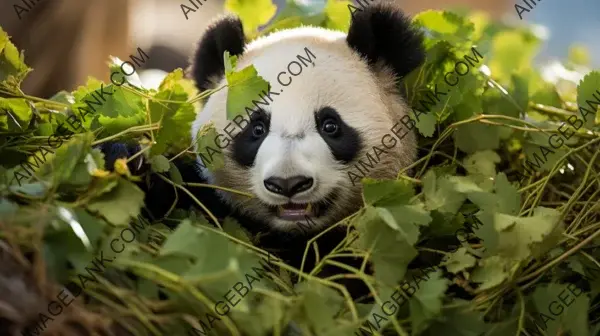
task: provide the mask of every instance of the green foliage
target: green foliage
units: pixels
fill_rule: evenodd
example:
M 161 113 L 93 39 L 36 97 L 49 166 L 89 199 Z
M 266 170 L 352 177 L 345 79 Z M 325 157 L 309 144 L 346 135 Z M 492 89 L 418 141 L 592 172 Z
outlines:
M 23 52 L 19 53 L 18 49 L 10 42 L 8 34 L 4 30 L 0 29 L 0 88 L 12 92 L 16 92 L 18 89 L 20 84 L 26 76 L 31 70 L 24 62 L 24 56 Z
M 253 111 L 256 109 L 252 101 L 261 101 L 268 91 L 269 83 L 259 76 L 253 65 L 248 66 L 238 71 L 234 71 L 237 65 L 237 56 L 229 56 L 229 52 L 225 52 L 225 60 L 226 68 L 225 75 L 228 86 L 227 111 L 227 119 L 231 120 L 238 115 L 251 114 L 248 110 Z
M 259 26 L 266 24 L 276 12 L 276 7 L 270 0 L 226 0 L 224 8 L 239 15 L 241 19 L 246 34 L 255 34 Z
M 51 279 L 64 284 L 102 251 L 107 251 L 125 228 L 142 228 L 123 253 L 116 254 L 112 270 L 137 274 L 135 283 L 104 280 L 85 290 L 95 298 L 86 305 L 124 326 L 134 321 L 139 333 L 184 335 L 190 329 L 210 325 L 210 335 L 262 335 L 272 328 L 278 335 L 291 322 L 306 335 L 350 335 L 368 320 L 381 333 L 407 335 L 515 335 L 541 327 L 539 316 L 576 284 L 582 294 L 541 330 L 547 335 L 587 335 L 599 329 L 597 304 L 592 303 L 600 293 L 598 235 L 600 165 L 597 102 L 600 96 L 600 72 L 590 71 L 581 82 L 546 82 L 532 63 L 540 43 L 530 31 L 494 23 L 482 14 L 427 11 L 416 15 L 414 22 L 426 31 L 427 61 L 402 81 L 424 154 L 411 168 L 410 178 L 402 171 L 396 180 L 363 179 L 363 209 L 339 223 L 357 229 L 331 253 L 368 255 L 375 275 L 369 276 L 362 270 L 351 271 L 370 285 L 375 303 L 356 304 L 329 279 L 319 279 L 291 267 L 253 246 L 254 238 L 229 218 L 217 230 L 208 219 L 189 209 L 171 209 L 169 217 L 148 222 L 142 215 L 144 192 L 132 182 L 149 177 L 131 176 L 124 159 L 115 162 L 115 172 L 106 172 L 101 152 L 91 147 L 112 140 L 142 143 L 141 154 L 149 159 L 152 171 L 172 183 L 181 197 L 186 186 L 178 169 L 166 158 L 175 155 L 193 157 L 189 148 L 209 159 L 203 163 L 214 170 L 223 166 L 222 152 L 210 152 L 218 131 L 211 122 L 200 129 L 193 144 L 189 132 L 200 100 L 222 88 L 199 94 L 180 68 L 170 73 L 156 90 L 148 90 L 128 80 L 120 86 L 92 79 L 72 92 L 61 91 L 48 100 L 21 93 L 20 84 L 30 70 L 4 31 L 0 31 L 0 214 L 2 238 L 26 250 L 41 250 Z M 275 7 L 269 0 L 226 1 L 226 8 L 240 15 L 249 38 L 279 30 L 308 24 L 346 31 L 351 15 L 346 1 L 329 0 L 319 9 L 291 2 L 274 18 Z M 245 113 L 269 86 L 251 64 L 239 69 L 236 58 L 224 54 L 228 120 Z M 215 306 L 237 282 L 251 289 L 226 315 L 216 315 Z M 406 294 L 406 303 L 388 316 L 381 305 Z M 588 64 L 585 50 L 572 49 L 570 68 Z M 47 140 L 62 129 L 75 133 L 55 147 Z M 423 100 L 436 89 L 446 93 L 424 110 Z M 455 73 L 458 62 L 469 64 L 469 73 L 459 77 Z M 555 149 L 548 141 L 552 135 L 563 138 L 564 144 Z M 166 305 L 158 300 L 159 288 L 170 297 Z M 36 231 L 44 238 L 38 243 L 25 233 Z M 575 117 L 584 121 L 580 127 L 564 122 Z M 448 72 L 459 81 L 451 86 L 446 80 Z M 413 293 L 398 291 L 400 284 L 414 289 Z M 297 285 L 290 280 L 298 274 L 304 280 Z M 542 155 L 541 146 L 553 149 L 553 153 Z M 179 224 L 173 233 L 166 229 L 166 225 Z M 321 268 L 330 259 L 319 256 Z M 268 263 L 262 276 L 255 272 Z M 372 316 L 386 316 L 382 324 Z M 259 33 L 258 27 L 272 22 Z M 211 314 L 220 318 L 210 323 Z

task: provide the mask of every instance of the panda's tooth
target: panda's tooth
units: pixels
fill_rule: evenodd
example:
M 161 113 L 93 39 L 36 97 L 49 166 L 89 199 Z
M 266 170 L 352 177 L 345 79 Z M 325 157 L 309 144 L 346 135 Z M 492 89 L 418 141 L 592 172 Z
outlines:
M 308 203 L 308 205 L 305 211 L 308 212 L 310 212 L 312 208 L 312 204 L 310 203 Z

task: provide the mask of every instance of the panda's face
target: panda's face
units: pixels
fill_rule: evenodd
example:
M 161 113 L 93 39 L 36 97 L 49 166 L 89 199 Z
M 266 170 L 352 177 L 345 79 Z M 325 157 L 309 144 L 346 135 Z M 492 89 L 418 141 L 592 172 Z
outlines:
M 412 132 L 391 148 L 383 146 L 382 139 L 407 111 L 404 103 L 396 88 L 396 75 L 382 65 L 370 65 L 348 43 L 346 34 L 318 28 L 300 28 L 275 33 L 251 43 L 239 57 L 237 70 L 253 64 L 260 76 L 269 82 L 271 86 L 267 95 L 255 98 L 259 103 L 249 107 L 256 112 L 250 115 L 243 111 L 235 121 L 226 120 L 227 88 L 211 95 L 194 123 L 192 134 L 194 138 L 201 126 L 209 120 L 214 121 L 218 132 L 224 135 L 221 142 L 225 165 L 217 171 L 203 171 L 211 183 L 253 194 L 253 198 L 226 192 L 219 191 L 221 197 L 245 214 L 268 223 L 274 228 L 289 231 L 296 229 L 299 222 L 305 223 L 310 216 L 311 230 L 318 230 L 335 223 L 362 206 L 361 184 L 349 174 L 379 178 L 395 178 L 397 172 L 414 158 L 415 140 Z M 359 160 L 368 161 L 367 154 L 373 152 L 373 145 L 385 150 L 372 169 L 358 169 L 354 166 Z M 224 79 L 212 80 L 217 87 L 227 84 Z

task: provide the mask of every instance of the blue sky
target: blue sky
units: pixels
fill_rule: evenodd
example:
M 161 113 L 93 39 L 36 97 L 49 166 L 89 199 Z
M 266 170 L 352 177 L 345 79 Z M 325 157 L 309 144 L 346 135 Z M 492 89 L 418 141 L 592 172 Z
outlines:
M 596 68 L 600 67 L 600 0 L 545 0 L 537 2 L 537 6 L 529 13 L 525 13 L 524 20 L 534 23 L 546 25 L 550 30 L 550 37 L 542 51 L 542 57 L 554 56 L 563 59 L 567 57 L 569 46 L 576 42 L 582 43 L 588 47 Z

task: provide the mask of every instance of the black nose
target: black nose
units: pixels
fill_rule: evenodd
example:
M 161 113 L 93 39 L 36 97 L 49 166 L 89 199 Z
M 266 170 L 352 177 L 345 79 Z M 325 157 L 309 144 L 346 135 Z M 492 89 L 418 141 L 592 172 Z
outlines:
M 313 184 L 313 178 L 308 177 L 304 176 L 293 176 L 295 177 L 285 178 L 271 177 L 263 181 L 266 189 L 274 193 L 286 196 L 287 197 L 291 197 L 296 194 L 307 190 L 311 188 Z

